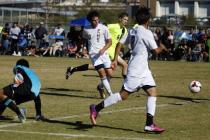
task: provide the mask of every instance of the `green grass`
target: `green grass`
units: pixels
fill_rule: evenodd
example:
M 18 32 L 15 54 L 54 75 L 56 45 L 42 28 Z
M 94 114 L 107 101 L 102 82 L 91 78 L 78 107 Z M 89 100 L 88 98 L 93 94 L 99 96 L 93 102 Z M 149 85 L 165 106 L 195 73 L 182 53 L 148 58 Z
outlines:
M 18 125 L 13 120 L 14 113 L 7 109 L 4 114 L 8 116 L 9 120 L 0 120 L 0 140 L 63 140 L 67 139 L 76 140 L 124 139 L 128 140 L 132 139 L 147 140 L 188 140 L 209 139 L 210 135 L 209 131 L 210 129 L 210 80 L 209 63 L 198 62 L 185 62 L 151 61 L 150 64 L 156 80 L 159 96 L 157 102 L 157 107 L 155 121 L 159 126 L 166 128 L 166 132 L 160 135 L 154 134 L 144 134 L 143 129 L 145 122 L 145 109 L 146 97 L 142 90 L 137 93 L 131 95 L 128 100 L 121 102 L 102 111 L 97 121 L 97 125 L 93 127 L 90 123 L 88 114 L 89 112 L 88 106 L 93 103 L 98 103 L 101 101 L 96 90 L 96 86 L 99 81 L 96 71 L 89 71 L 76 73 L 71 76 L 69 80 L 65 80 L 64 74 L 67 66 L 75 66 L 90 62 L 89 60 L 81 59 L 58 58 L 32 57 L 24 57 L 30 61 L 31 66 L 40 77 L 42 84 L 41 94 L 42 102 L 42 109 L 43 113 L 46 117 L 54 120 L 47 122 L 34 122 L 33 118 L 35 114 L 34 105 L 33 101 L 20 105 L 27 108 L 27 123 Z M 0 89 L 13 81 L 12 68 L 19 57 L 0 56 Z M 120 68 L 115 73 L 111 83 L 112 89 L 116 92 L 120 90 L 123 81 L 120 74 Z M 195 95 L 191 94 L 188 89 L 188 84 L 193 80 L 199 80 L 202 84 L 202 88 L 201 92 Z M 122 109 L 128 109 L 127 111 Z M 14 124 L 14 126 L 8 126 Z

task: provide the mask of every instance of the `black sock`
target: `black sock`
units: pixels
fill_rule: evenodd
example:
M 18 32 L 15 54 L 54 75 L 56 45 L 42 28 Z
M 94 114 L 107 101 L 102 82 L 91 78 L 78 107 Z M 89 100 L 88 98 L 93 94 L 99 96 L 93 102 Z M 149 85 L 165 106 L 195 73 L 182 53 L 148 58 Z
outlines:
M 126 79 L 126 75 L 123 75 L 123 78 Z
M 146 126 L 149 126 L 153 124 L 153 116 L 151 114 L 147 113 L 146 118 Z
M 36 112 L 36 115 L 42 115 L 41 110 L 41 99 L 39 94 L 34 100 Z
M 72 69 L 72 73 L 76 71 L 84 71 L 88 70 L 89 64 L 86 64 L 79 66 Z
M 8 98 L 6 98 L 3 102 L 6 108 L 7 107 L 8 107 L 14 112 L 18 115 L 22 114 L 21 113 L 20 110 L 17 105 L 13 102 L 14 101 Z
M 6 106 L 2 103 L 0 103 L 0 114 L 1 116 L 6 108 Z
M 104 101 L 103 101 L 97 105 L 96 106 L 95 108 L 97 112 L 100 112 L 104 107 Z

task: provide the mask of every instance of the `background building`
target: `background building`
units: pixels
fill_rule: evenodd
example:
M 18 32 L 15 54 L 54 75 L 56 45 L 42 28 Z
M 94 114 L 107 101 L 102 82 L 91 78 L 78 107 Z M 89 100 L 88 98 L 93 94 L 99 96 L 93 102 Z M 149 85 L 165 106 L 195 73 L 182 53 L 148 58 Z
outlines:
M 188 15 L 192 15 L 196 18 L 202 18 L 210 16 L 210 0 L 156 0 L 156 16 L 159 17 L 166 15 L 172 14 L 188 16 Z

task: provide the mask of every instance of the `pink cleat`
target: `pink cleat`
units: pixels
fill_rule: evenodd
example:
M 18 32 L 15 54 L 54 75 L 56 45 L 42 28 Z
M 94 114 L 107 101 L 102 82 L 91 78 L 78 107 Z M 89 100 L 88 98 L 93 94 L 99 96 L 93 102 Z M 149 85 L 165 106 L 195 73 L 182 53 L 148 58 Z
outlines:
M 91 105 L 90 106 L 90 119 L 92 124 L 95 125 L 96 123 L 96 119 L 98 115 L 98 113 L 95 109 L 95 106 L 97 106 L 93 104 Z
M 161 133 L 165 131 L 165 129 L 161 128 L 154 124 L 153 124 L 149 126 L 145 126 L 144 131 L 147 132 L 152 132 L 160 134 Z

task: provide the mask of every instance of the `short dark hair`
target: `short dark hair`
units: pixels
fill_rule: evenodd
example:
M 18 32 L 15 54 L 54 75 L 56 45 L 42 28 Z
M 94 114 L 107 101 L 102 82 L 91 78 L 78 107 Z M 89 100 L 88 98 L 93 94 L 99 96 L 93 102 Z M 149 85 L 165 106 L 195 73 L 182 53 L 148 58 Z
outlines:
M 91 21 L 93 17 L 100 17 L 100 13 L 99 15 L 98 11 L 94 10 L 92 11 L 90 11 L 87 15 L 87 20 L 90 22 Z
M 119 14 L 118 17 L 119 18 L 128 17 L 128 13 L 124 12 L 123 12 Z
M 16 66 L 19 65 L 24 66 L 29 68 L 29 62 L 25 59 L 20 59 L 16 62 Z
M 135 15 L 136 20 L 139 25 L 145 24 L 148 20 L 149 22 L 149 20 L 151 17 L 150 9 L 146 7 L 142 6 L 144 7 L 140 7 L 137 11 Z

